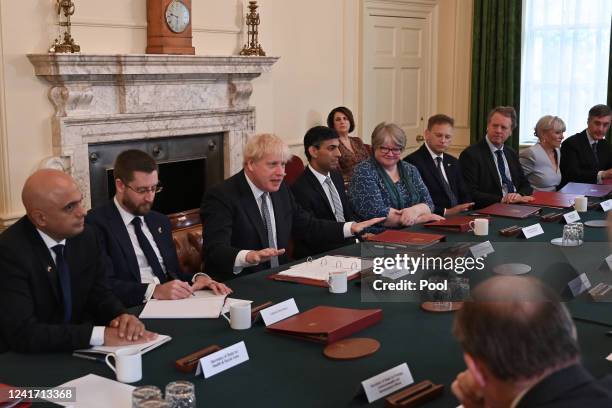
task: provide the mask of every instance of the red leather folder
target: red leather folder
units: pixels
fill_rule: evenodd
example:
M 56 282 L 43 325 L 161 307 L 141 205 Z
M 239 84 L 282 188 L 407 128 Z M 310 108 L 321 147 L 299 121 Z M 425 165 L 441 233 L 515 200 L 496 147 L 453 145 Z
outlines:
M 340 340 L 377 323 L 382 320 L 382 309 L 355 309 L 324 306 L 318 306 L 314 308 L 271 325 L 267 327 L 268 331 L 302 339 L 327 344 Z
M 460 232 L 466 232 L 471 230 L 469 223 L 475 219 L 480 217 L 474 216 L 455 216 L 446 219 L 432 222 L 422 225 L 425 227 L 437 228 Z
M 485 214 L 495 216 L 524 219 L 531 215 L 536 213 L 542 209 L 539 207 L 511 204 L 496 203 L 477 211 L 480 214 Z
M 608 184 L 599 185 L 599 184 L 578 183 L 570 182 L 563 187 L 559 192 L 561 193 L 581 195 L 585 196 L 594 197 L 604 197 L 609 195 L 612 191 L 612 185 Z
M 272 274 L 267 277 L 268 279 L 278 281 L 283 281 L 302 284 L 321 287 L 329 287 L 328 281 L 323 281 L 315 279 L 304 278 L 300 277 L 289 276 L 278 274 Z M 357 273 L 348 277 L 347 280 L 350 281 L 361 278 L 361 273 Z
M 372 241 L 408 245 L 415 245 L 417 246 L 430 244 L 446 240 L 446 235 L 435 234 L 421 233 L 393 230 L 387 230 L 383 232 L 369 237 L 366 240 Z
M 571 194 L 556 192 L 534 191 L 532 195 L 534 198 L 534 200 L 526 204 L 530 205 L 547 207 L 564 208 L 569 208 L 573 206 L 575 198 L 581 196 L 577 194 Z

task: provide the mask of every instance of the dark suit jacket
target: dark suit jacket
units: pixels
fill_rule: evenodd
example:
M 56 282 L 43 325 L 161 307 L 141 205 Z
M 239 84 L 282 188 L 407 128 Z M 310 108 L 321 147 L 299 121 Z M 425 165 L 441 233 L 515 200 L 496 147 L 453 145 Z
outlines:
M 597 408 L 612 407 L 612 376 L 609 375 L 600 380 L 595 380 L 581 365 L 577 364 L 553 373 L 538 383 L 523 396 L 516 408 L 571 408 L 582 407 Z
M 595 165 L 594 155 L 585 130 L 566 139 L 561 146 L 561 153 L 560 168 L 562 176 L 560 188 L 569 182 L 575 182 L 596 184 L 598 171 L 612 168 L 612 153 L 610 149 L 610 144 L 605 139 L 598 141 L 597 151 L 598 155 L 599 166 Z
M 434 203 L 434 212 L 440 215 L 444 215 L 444 209 L 451 208 L 451 203 L 443 188 L 443 180 L 439 175 L 436 165 L 424 143 L 418 150 L 407 156 L 404 160 L 412 164 L 417 167 Z M 461 169 L 458 160 L 454 157 L 445 153 L 443 156 L 442 165 L 448 179 L 448 183 L 456 198 L 458 204 L 471 202 L 471 199 L 463 181 Z
M 317 218 L 333 221 L 336 220 L 334 211 L 319 181 L 309 168 L 306 168 L 290 188 L 298 204 Z M 342 242 L 325 244 L 312 236 L 308 236 L 303 239 L 294 236 L 294 258 L 299 259 L 318 254 L 355 242 L 354 238 L 348 238 Z M 343 178 L 340 172 L 336 171 L 331 171 L 330 176 L 338 192 L 342 204 L 345 221 L 353 221 L 353 212 L 345 192 Z
M 62 296 L 55 264 L 43 240 L 28 218 L 24 217 L 0 235 L 0 269 L 2 276 L 2 284 L 0 290 L 0 342 L 10 349 L 21 352 L 67 351 L 88 347 L 94 325 L 106 325 L 114 318 L 125 311 L 124 306 L 112 293 L 105 280 L 106 259 L 101 256 L 99 243 L 94 231 L 86 226 L 82 233 L 66 241 L 64 256 L 70 271 L 70 277 L 73 309 L 71 324 L 64 324 Z
M 465 149 L 461 154 L 459 160 L 465 184 L 475 204 L 476 209 L 483 208 L 494 203 L 500 202 L 503 197 L 501 183 L 498 175 L 498 171 L 490 149 L 484 136 L 481 140 Z M 513 183 L 518 193 L 524 195 L 528 195 L 532 193 L 532 188 L 529 183 L 523 172 L 516 152 L 505 145 L 503 151 L 508 164 Z
M 239 250 L 258 250 L 269 247 L 262 218 L 255 199 L 246 179 L 244 171 L 240 172 L 209 190 L 204 195 L 201 210 L 201 216 L 203 223 L 203 256 L 207 273 L 220 281 L 237 277 L 233 272 L 233 266 Z M 287 248 L 291 233 L 300 238 L 312 235 L 323 242 L 340 242 L 344 239 L 342 223 L 316 219 L 298 205 L 284 181 L 278 191 L 270 194 L 275 216 L 277 244 L 277 248 Z M 265 262 L 258 265 L 243 269 L 240 275 L 270 268 L 270 262 Z M 287 262 L 289 257 L 285 254 L 278 259 L 280 264 Z
M 103 248 L 110 259 L 112 264 L 112 270 L 109 270 L 109 282 L 114 293 L 126 306 L 130 307 L 142 304 L 148 284 L 141 283 L 141 278 L 135 252 L 126 227 L 113 200 L 109 201 L 91 210 L 86 217 L 86 222 L 94 226 L 99 231 Z M 171 277 L 188 281 L 191 277 L 181 273 L 175 247 L 172 238 L 171 225 L 167 216 L 151 210 L 144 218 L 146 224 L 149 229 L 162 256 L 167 273 Z

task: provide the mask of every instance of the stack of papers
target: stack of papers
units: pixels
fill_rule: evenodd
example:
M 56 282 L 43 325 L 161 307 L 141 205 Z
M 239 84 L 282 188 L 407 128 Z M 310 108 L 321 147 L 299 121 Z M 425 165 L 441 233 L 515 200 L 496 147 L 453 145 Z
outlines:
M 152 299 L 147 302 L 139 317 L 142 318 L 157 318 L 166 319 L 171 318 L 175 319 L 186 318 L 218 318 L 220 314 L 226 295 L 215 295 L 210 291 L 196 291 L 194 295 L 184 299 L 176 300 L 160 300 Z
M 57 387 L 76 387 L 76 402 L 55 402 L 63 406 L 91 408 L 126 407 L 131 407 L 131 396 L 132 392 L 135 387 L 92 374 L 69 381 Z
M 130 345 L 116 346 L 94 346 L 90 348 L 86 349 L 75 350 L 75 353 L 81 353 L 85 354 L 89 353 L 102 354 L 108 354 L 113 353 L 119 349 L 136 349 L 140 350 L 142 354 L 154 349 L 168 342 L 172 339 L 170 336 L 164 335 L 159 334 L 156 339 L 149 342 L 137 344 Z
M 284 271 L 278 273 L 278 275 L 317 280 L 324 281 L 328 280 L 330 272 L 346 271 L 349 279 L 354 275 L 359 273 L 362 270 L 372 266 L 372 261 L 356 257 L 334 256 L 329 255 L 297 264 Z

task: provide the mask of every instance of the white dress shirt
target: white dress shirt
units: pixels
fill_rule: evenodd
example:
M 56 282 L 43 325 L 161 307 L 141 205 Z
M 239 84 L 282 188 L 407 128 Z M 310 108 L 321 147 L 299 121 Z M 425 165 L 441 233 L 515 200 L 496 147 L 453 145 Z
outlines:
M 113 201 L 118 210 L 124 224 L 126 228 L 135 253 L 140 273 L 141 282 L 148 285 L 143 301 L 143 303 L 148 301 L 152 296 L 156 285 L 160 284 L 159 280 L 154 274 L 143 251 L 140 246 L 132 221 L 136 216 L 126 211 L 118 202 L 116 196 Z M 141 228 L 145 236 L 151 245 L 165 274 L 167 272 L 163 259 L 151 232 L 148 228 L 143 216 L 138 216 L 141 220 Z
M 508 193 L 507 187 L 502 181 L 501 175 L 499 171 L 497 156 L 495 152 L 500 149 L 491 143 L 487 134 L 485 138 L 493 156 L 494 161 L 497 174 L 499 178 L 500 183 L 502 190 L 502 196 L 506 196 Z M 506 176 L 514 185 L 507 160 L 504 153 L 502 155 Z M 501 149 L 503 153 L 503 144 Z M 514 186 L 516 192 L 516 184 Z
M 442 160 L 440 168 L 441 168 L 442 172 L 442 174 L 446 182 L 450 187 L 450 184 L 444 168 L 443 157 L 443 153 L 438 155 L 439 154 L 434 153 L 427 144 L 426 142 L 425 145 L 431 156 L 435 166 L 437 167 L 437 160 L 438 156 Z
M 51 248 L 57 245 L 64 245 L 64 249 L 65 251 L 66 240 L 64 239 L 58 242 L 40 230 L 38 228 L 37 230 L 44 242 L 47 247 L 50 254 L 54 262 L 57 266 L 56 253 Z M 92 346 L 98 346 L 104 344 L 104 334 L 105 326 L 94 326 L 91 335 L 89 344 Z

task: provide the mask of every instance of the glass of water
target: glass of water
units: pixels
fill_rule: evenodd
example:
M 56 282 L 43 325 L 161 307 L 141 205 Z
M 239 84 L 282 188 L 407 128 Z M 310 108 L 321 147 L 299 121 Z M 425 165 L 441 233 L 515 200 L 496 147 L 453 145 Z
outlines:
M 132 408 L 138 408 L 140 407 L 139 403 L 146 400 L 156 398 L 161 399 L 162 395 L 161 391 L 157 386 L 149 385 L 137 387 L 132 391 Z
M 193 383 L 186 381 L 175 381 L 167 384 L 165 390 L 165 397 L 167 402 L 169 402 L 171 408 L 196 408 L 196 403 L 195 388 Z
M 577 227 L 573 224 L 568 224 L 563 226 L 562 246 L 577 246 L 579 243 L 579 231 Z
M 153 398 L 151 399 L 143 400 L 138 403 L 137 407 L 140 408 L 171 408 L 171 406 L 169 402 L 160 398 Z

